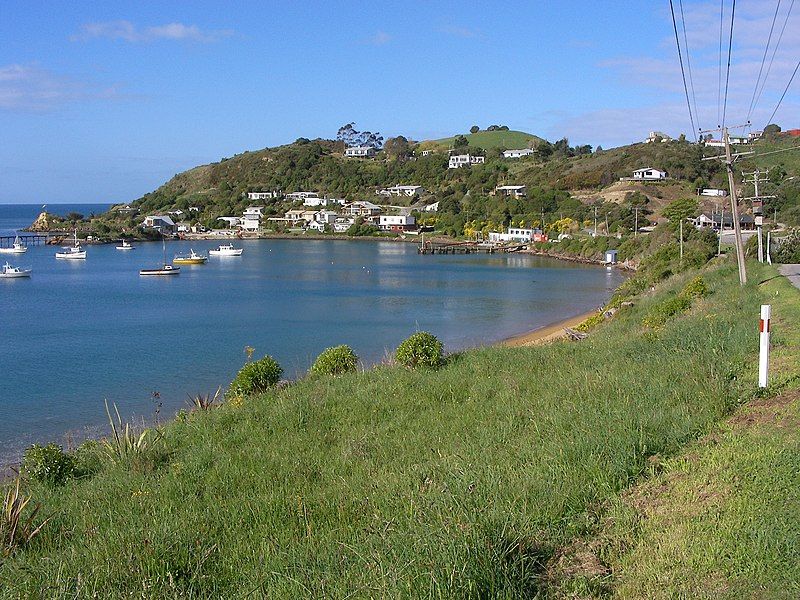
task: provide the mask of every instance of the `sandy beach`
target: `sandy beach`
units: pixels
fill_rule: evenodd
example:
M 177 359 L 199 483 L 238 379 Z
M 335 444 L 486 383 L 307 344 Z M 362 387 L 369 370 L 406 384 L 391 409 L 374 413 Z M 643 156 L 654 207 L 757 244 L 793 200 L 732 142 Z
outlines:
M 499 345 L 507 347 L 520 347 L 544 344 L 566 336 L 564 328 L 574 328 L 588 318 L 596 314 L 598 310 L 593 310 L 534 330 L 532 331 L 509 338 L 500 342 Z

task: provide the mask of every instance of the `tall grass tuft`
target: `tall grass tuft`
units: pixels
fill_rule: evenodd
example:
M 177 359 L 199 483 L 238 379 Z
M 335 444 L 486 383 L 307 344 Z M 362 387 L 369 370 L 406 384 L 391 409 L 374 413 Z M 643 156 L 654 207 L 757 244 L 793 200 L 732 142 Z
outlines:
M 20 493 L 20 479 L 17 478 L 15 485 L 7 489 L 0 517 L 0 550 L 4 557 L 8 557 L 17 549 L 24 546 L 37 536 L 50 519 L 49 516 L 36 526 L 35 521 L 41 506 L 38 502 L 27 517 L 23 516 L 26 508 L 32 499 Z
M 221 387 L 220 385 L 212 397 L 210 394 L 197 394 L 188 396 L 189 400 L 188 402 L 193 410 L 207 411 L 221 404 L 219 400 L 221 392 Z
M 123 423 L 116 404 L 114 406 L 116 421 L 111 413 L 107 401 L 104 402 L 111 429 L 111 437 L 103 439 L 103 448 L 108 459 L 115 464 L 123 463 L 142 458 L 145 454 L 156 446 L 161 441 L 162 435 L 156 430 L 156 436 L 151 438 L 151 431 L 147 429 L 136 435 L 129 423 Z

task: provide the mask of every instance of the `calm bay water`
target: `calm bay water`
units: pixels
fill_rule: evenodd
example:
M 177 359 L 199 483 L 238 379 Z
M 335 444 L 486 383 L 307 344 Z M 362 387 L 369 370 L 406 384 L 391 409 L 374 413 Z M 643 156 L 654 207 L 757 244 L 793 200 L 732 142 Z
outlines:
M 419 328 L 439 335 L 448 351 L 489 343 L 545 325 L 600 305 L 623 279 L 617 271 L 521 255 L 419 256 L 413 244 L 362 241 L 256 240 L 242 242 L 243 257 L 211 258 L 206 266 L 182 266 L 180 275 L 168 278 L 138 276 L 138 268 L 158 265 L 163 255 L 160 243 L 141 243 L 135 251 L 118 252 L 113 245 L 88 247 L 87 261 L 56 261 L 53 247 L 35 247 L 10 261 L 34 270 L 30 280 L 0 280 L 0 347 L 2 367 L 0 402 L 0 458 L 6 462 L 19 456 L 21 449 L 35 441 L 64 441 L 64 433 L 72 430 L 77 438 L 105 431 L 104 399 L 117 403 L 124 415 L 153 418 L 156 405 L 152 392 L 160 393 L 161 415 L 168 415 L 184 405 L 187 393 L 211 392 L 228 384 L 245 360 L 244 346 L 255 347 L 255 358 L 272 353 L 290 377 L 302 374 L 321 350 L 334 344 L 349 343 L 367 365 L 381 360 L 397 343 Z M 167 242 L 167 257 L 192 248 L 205 254 L 216 242 Z

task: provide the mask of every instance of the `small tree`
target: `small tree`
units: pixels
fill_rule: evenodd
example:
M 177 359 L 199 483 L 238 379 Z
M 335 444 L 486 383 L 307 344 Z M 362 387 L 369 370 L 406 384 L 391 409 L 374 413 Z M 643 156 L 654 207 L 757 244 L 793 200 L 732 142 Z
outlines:
M 268 355 L 258 361 L 246 363 L 238 373 L 236 377 L 231 384 L 229 391 L 236 396 L 243 396 L 255 393 L 261 393 L 278 383 L 284 371 L 277 362 L 270 356 Z
M 328 348 L 319 355 L 312 366 L 310 372 L 317 375 L 339 375 L 356 371 L 358 364 L 358 357 L 349 345 L 342 345 Z
M 473 125 L 470 129 L 470 133 L 473 134 L 478 133 L 476 132 L 480 131 L 480 127 L 477 125 Z
M 766 126 L 763 131 L 763 134 L 768 137 L 774 136 L 779 133 L 780 133 L 782 129 L 779 125 L 773 123 Z
M 443 360 L 443 344 L 432 334 L 423 331 L 413 334 L 399 345 L 395 355 L 398 362 L 409 368 L 413 368 L 421 366 L 434 368 L 439 366 Z

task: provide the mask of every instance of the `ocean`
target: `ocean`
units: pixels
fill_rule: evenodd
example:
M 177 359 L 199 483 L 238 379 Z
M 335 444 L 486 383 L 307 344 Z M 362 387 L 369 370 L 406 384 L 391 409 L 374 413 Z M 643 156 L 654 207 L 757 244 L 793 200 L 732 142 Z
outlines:
M 113 245 L 89 246 L 86 261 L 56 261 L 53 246 L 31 247 L 26 254 L 2 257 L 33 271 L 31 279 L 0 280 L 0 344 L 3 370 L 0 400 L 0 462 L 13 462 L 30 443 L 52 441 L 63 444 L 107 432 L 104 401 L 116 404 L 125 417 L 136 421 L 168 417 L 186 405 L 187 394 L 210 393 L 229 383 L 246 360 L 245 346 L 255 347 L 254 359 L 270 353 L 282 364 L 288 377 L 300 377 L 325 347 L 349 343 L 367 366 L 383 360 L 401 340 L 417 330 L 428 330 L 443 339 L 447 352 L 492 343 L 600 306 L 625 277 L 617 271 L 520 254 L 476 255 L 419 255 L 414 244 L 369 241 L 247 240 L 242 257 L 212 258 L 204 265 L 182 267 L 179 275 L 167 278 L 138 276 L 138 269 L 162 263 L 161 243 L 140 243 L 134 251 L 120 252 Z M 41 207 L 0 206 L 0 227 L 11 231 L 31 222 Z M 170 241 L 166 245 L 167 258 L 191 249 L 205 254 L 218 243 Z M 102 207 L 69 206 L 64 209 L 85 213 L 102 211 Z

